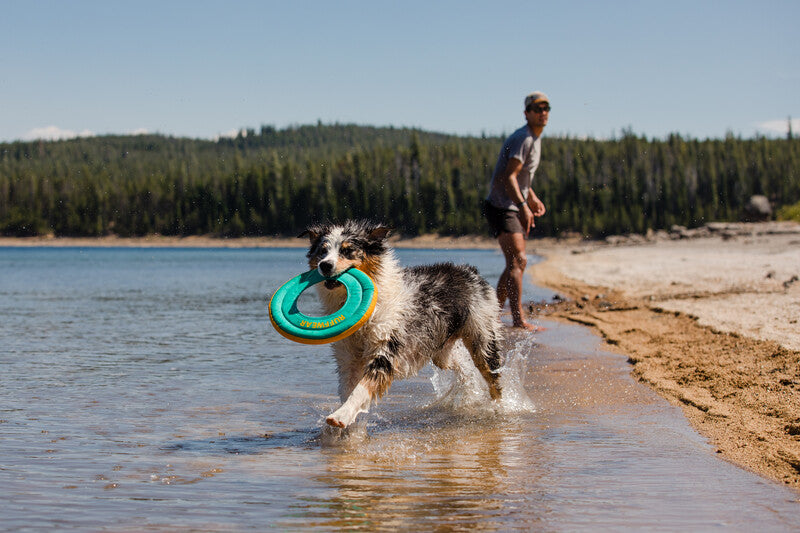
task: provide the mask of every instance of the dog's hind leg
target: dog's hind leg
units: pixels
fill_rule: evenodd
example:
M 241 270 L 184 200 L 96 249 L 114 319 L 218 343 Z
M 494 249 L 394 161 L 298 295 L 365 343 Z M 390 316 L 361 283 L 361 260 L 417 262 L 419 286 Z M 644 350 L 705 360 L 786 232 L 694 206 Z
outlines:
M 501 398 L 500 374 L 499 370 L 502 365 L 502 357 L 500 351 L 500 337 L 498 332 L 493 329 L 485 330 L 482 328 L 466 333 L 463 340 L 470 354 L 475 365 L 487 383 L 491 398 L 495 400 Z
M 452 353 L 454 346 L 458 338 L 454 336 L 446 341 L 443 346 L 431 354 L 431 360 L 434 365 L 443 370 L 449 370 L 453 368 Z
M 368 412 L 371 400 L 381 397 L 388 389 L 391 384 L 393 376 L 393 367 L 390 352 L 381 350 L 377 356 L 371 359 L 365 368 L 363 376 L 355 386 L 341 407 L 326 418 L 326 423 L 332 426 L 343 428 L 352 424 L 359 413 Z

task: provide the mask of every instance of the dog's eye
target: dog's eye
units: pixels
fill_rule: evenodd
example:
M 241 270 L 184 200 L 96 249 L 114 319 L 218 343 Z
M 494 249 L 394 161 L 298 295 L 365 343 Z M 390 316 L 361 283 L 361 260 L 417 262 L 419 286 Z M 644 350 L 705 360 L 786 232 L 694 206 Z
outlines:
M 354 258 L 355 254 L 355 250 L 351 247 L 343 247 L 339 250 L 344 258 L 350 259 Z

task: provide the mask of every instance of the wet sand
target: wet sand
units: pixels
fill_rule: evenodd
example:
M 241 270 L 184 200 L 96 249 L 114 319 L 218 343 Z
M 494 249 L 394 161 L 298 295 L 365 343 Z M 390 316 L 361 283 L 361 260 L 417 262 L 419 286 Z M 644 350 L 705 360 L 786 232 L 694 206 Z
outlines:
M 548 260 L 531 268 L 537 283 L 561 292 L 566 301 L 532 306 L 533 313 L 585 325 L 597 330 L 614 349 L 628 356 L 633 375 L 681 408 L 693 426 L 715 446 L 722 457 L 763 476 L 800 490 L 800 263 L 800 224 L 768 224 L 732 225 L 727 232 L 693 238 L 613 245 L 577 243 L 559 246 L 543 243 L 534 250 Z

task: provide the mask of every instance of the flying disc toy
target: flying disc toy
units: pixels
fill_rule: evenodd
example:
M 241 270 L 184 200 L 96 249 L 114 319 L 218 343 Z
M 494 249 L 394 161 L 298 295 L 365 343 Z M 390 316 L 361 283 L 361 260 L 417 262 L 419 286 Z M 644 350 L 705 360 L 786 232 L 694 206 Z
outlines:
M 269 314 L 272 325 L 283 336 L 296 342 L 308 344 L 321 344 L 334 342 L 346 338 L 362 327 L 372 314 L 377 297 L 377 291 L 371 278 L 363 272 L 353 267 L 336 276 L 329 278 L 324 277 L 315 269 L 296 276 L 280 287 L 271 298 L 269 304 Z M 330 315 L 315 317 L 308 316 L 299 311 L 297 305 L 298 298 L 307 288 L 329 279 L 333 279 L 342 283 L 347 291 L 346 301 L 340 309 Z

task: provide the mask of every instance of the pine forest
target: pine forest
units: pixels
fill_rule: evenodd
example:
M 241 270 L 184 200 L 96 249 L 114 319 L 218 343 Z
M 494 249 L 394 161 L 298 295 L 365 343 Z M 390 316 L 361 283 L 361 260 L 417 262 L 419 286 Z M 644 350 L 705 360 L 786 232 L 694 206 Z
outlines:
M 311 221 L 369 218 L 392 224 L 401 234 L 486 234 L 488 230 L 480 209 L 503 138 L 455 136 L 402 128 L 320 124 L 279 129 L 269 126 L 243 131 L 238 137 L 209 141 L 153 135 L 91 137 L 60 141 L 0 143 L 0 234 L 12 236 L 191 235 L 246 236 L 296 235 Z M 619 138 L 608 140 L 543 137 L 541 162 L 533 187 L 548 209 L 547 215 L 537 220 L 535 234 L 542 237 L 576 233 L 589 237 L 646 232 L 678 225 L 697 227 L 711 221 L 741 221 L 746 203 L 752 195 L 765 195 L 776 208 L 800 203 L 800 141 L 796 139 L 736 138 L 694 140 L 675 135 L 663 140 L 648 140 L 626 130 Z

